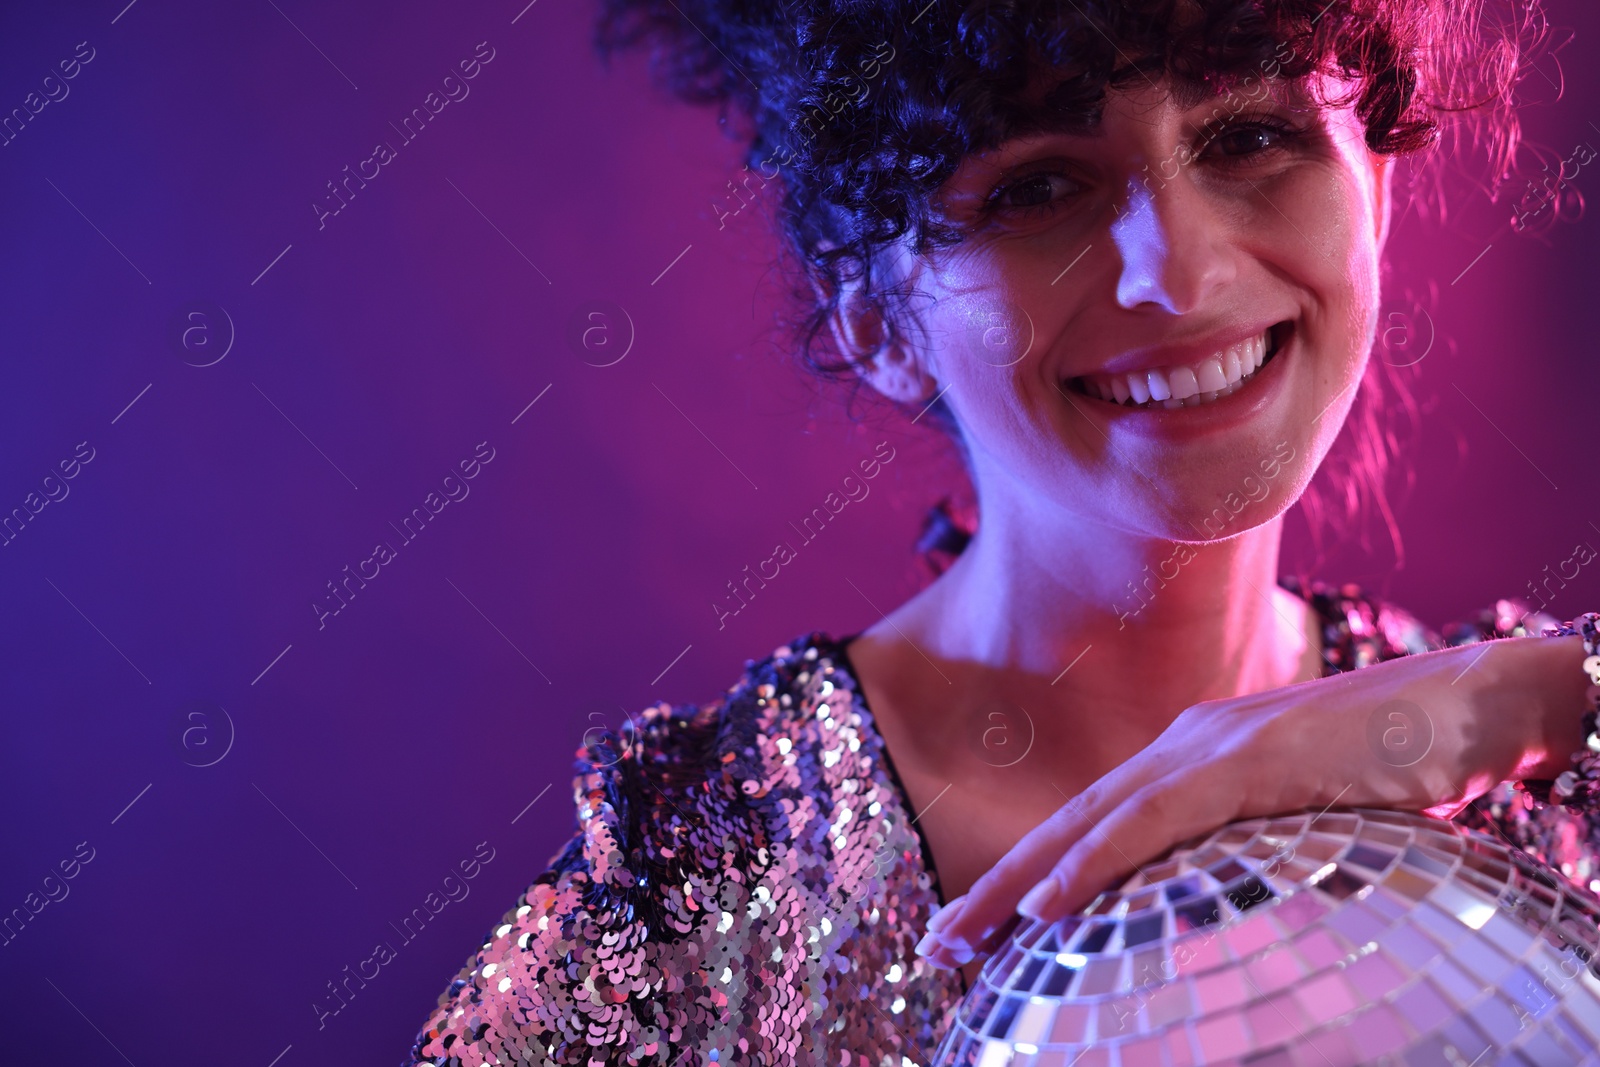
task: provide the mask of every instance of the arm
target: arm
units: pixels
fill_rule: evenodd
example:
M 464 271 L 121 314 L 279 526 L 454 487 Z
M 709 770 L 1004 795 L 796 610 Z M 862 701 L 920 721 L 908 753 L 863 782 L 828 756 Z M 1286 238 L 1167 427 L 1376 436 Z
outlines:
M 1513 680 L 1519 675 L 1535 709 L 1543 709 L 1544 738 L 1537 751 L 1531 751 L 1519 778 L 1499 784 L 1456 815 L 1456 822 L 1501 840 L 1553 868 L 1575 884 L 1592 889 L 1600 888 L 1595 876 L 1600 873 L 1600 806 L 1581 794 L 1571 806 L 1546 802 L 1552 779 L 1571 768 L 1570 753 L 1579 747 L 1584 694 L 1571 691 L 1574 677 L 1580 690 L 1588 685 L 1581 668 L 1584 652 L 1580 637 L 1556 636 L 1506 643 L 1517 648 L 1514 656 L 1501 656 L 1502 666 L 1510 666 Z
M 1514 657 L 1518 668 L 1509 681 L 1513 691 L 1527 694 L 1531 707 L 1525 712 L 1541 720 L 1542 728 L 1538 751 L 1530 753 L 1530 761 L 1513 780 L 1532 785 L 1541 795 L 1551 780 L 1570 767 L 1570 754 L 1582 747 L 1581 722 L 1586 681 L 1581 668 L 1585 654 L 1581 638 L 1574 636 L 1542 638 L 1543 631 L 1561 625 L 1559 619 L 1519 598 L 1501 599 L 1472 618 L 1451 622 L 1442 628 L 1443 642 L 1450 647 L 1496 641 L 1494 655 L 1502 657 L 1500 642 L 1509 637 L 1540 637 L 1540 641 L 1523 646 Z
M 1182 840 L 1240 818 L 1339 805 L 1417 810 L 1452 819 L 1500 784 L 1557 769 L 1579 743 L 1584 678 L 1580 644 L 1574 639 L 1490 641 L 1407 654 L 1355 670 L 1264 692 L 1203 702 L 1183 711 L 1154 743 L 1086 789 L 1033 831 L 928 926 L 934 937 L 917 949 L 939 965 L 960 966 L 991 943 L 1013 912 L 1049 922 L 1086 906 L 1103 887 Z M 1418 752 L 1391 750 L 1389 723 L 1423 742 Z M 1577 828 L 1570 818 L 1563 842 L 1573 843 Z M 1569 876 L 1585 877 L 1575 864 Z
M 1581 668 L 1585 653 L 1580 636 L 1571 635 L 1505 642 L 1503 650 L 1497 645 L 1485 650 L 1507 660 L 1508 705 L 1532 717 L 1540 726 L 1516 777 L 1524 781 L 1549 781 L 1571 767 L 1570 756 L 1584 745 L 1581 722 L 1588 679 Z

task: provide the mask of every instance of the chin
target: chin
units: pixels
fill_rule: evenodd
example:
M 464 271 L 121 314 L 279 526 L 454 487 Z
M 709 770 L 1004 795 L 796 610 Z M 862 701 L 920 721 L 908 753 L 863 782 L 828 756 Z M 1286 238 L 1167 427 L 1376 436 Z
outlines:
M 1315 468 L 1308 463 L 1304 443 L 1283 441 L 1275 448 L 1263 450 L 1255 461 L 1248 458 L 1187 476 L 1177 470 L 1165 475 L 1183 489 L 1144 508 L 1147 518 L 1137 525 L 1162 540 L 1200 544 L 1225 541 L 1281 518 L 1296 503 Z

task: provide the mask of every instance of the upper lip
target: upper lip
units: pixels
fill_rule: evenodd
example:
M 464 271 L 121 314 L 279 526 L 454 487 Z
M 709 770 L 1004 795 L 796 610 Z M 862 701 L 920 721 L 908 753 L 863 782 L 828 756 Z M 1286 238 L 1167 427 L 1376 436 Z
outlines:
M 1079 376 L 1095 374 L 1120 374 L 1166 367 L 1193 365 L 1234 345 L 1266 332 L 1285 317 L 1271 317 L 1252 324 L 1223 327 L 1191 341 L 1146 346 L 1125 351 L 1110 359 L 1100 366 L 1081 372 Z

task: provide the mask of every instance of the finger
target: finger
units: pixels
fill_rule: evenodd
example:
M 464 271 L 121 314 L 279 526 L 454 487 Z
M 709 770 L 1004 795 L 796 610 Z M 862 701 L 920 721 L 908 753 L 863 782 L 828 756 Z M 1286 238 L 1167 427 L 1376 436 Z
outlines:
M 937 933 L 958 914 L 968 899 L 964 895 L 951 901 L 939 910 L 928 920 L 925 933 L 913 950 L 917 955 L 928 956 L 941 947 Z M 939 965 L 948 967 L 957 965 L 940 955 L 934 962 Z
M 960 911 L 968 899 L 966 895 L 962 895 L 949 902 L 935 913 L 928 921 L 926 928 L 929 932 L 937 932 L 949 924 Z
M 1156 773 L 1147 761 L 1136 757 L 1103 777 L 1077 798 L 1062 794 L 1065 804 L 1026 835 L 968 890 L 962 910 L 937 930 L 936 941 L 969 960 L 977 947 L 1014 915 L 1023 894 L 1046 877 L 1063 855 L 1100 821 Z
M 1171 847 L 1197 835 L 1215 829 L 1245 815 L 1235 789 L 1205 789 L 1204 778 L 1223 772 L 1210 766 L 1204 771 L 1175 774 L 1139 789 L 1069 849 L 1052 870 L 1019 906 L 1022 912 L 1047 923 L 1079 911 L 1104 890 L 1168 851 Z
M 930 933 L 915 948 L 916 953 L 937 969 L 954 970 L 964 965 L 974 957 L 975 951 L 969 948 L 958 951 L 939 943 Z
M 975 954 L 981 956 L 992 954 L 1000 949 L 1009 939 L 1020 924 L 1028 920 L 1024 917 L 1014 912 L 1008 920 L 1004 922 L 991 934 L 976 946 Z
M 933 944 L 945 950 L 935 961 L 957 966 L 971 960 L 978 945 L 1014 913 L 1016 902 L 1028 888 L 1044 877 L 1080 834 L 1082 830 L 1072 824 L 1082 822 L 1077 807 L 1069 805 L 1060 809 L 1026 835 L 969 889 L 958 912 L 929 935 Z
M 917 951 L 925 956 L 928 962 L 941 969 L 952 970 L 965 965 L 973 959 L 991 954 L 999 949 L 1009 938 L 1019 924 L 1024 920 L 1014 913 L 978 945 L 958 951 L 936 942 L 931 934 L 925 938 L 926 946 L 919 944 Z

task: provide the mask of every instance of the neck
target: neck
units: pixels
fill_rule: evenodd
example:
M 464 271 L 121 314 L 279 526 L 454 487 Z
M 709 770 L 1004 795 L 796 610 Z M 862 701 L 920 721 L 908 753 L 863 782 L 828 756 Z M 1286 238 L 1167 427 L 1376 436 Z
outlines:
M 1012 675 L 1021 674 L 1045 681 L 1064 707 L 1116 708 L 1157 733 L 1182 709 L 1199 701 L 1256 692 L 1318 675 L 1317 637 L 1305 605 L 1276 584 L 1282 517 L 1223 541 L 1190 544 L 1140 538 L 1102 528 L 1054 528 L 1043 534 L 1035 516 L 1013 522 L 1003 511 L 985 514 L 979 532 L 950 570 L 928 589 L 931 611 L 921 613 L 930 655 Z

